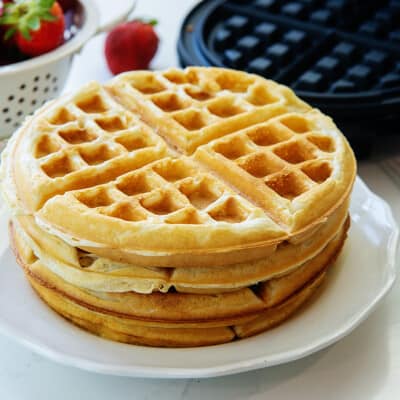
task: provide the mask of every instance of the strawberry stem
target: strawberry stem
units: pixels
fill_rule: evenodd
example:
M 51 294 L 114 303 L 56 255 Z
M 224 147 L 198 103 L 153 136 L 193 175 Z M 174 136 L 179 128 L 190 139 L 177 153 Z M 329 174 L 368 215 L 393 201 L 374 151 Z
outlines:
M 11 38 L 16 32 L 20 32 L 25 39 L 30 40 L 31 38 L 30 32 L 40 30 L 41 22 L 42 20 L 51 21 L 58 19 L 50 12 L 56 0 L 21 0 L 15 3 L 7 3 L 3 11 L 3 14 L 0 18 L 0 25 L 4 25 L 9 28 L 6 33 L 6 38 Z
M 158 24 L 158 20 L 157 20 L 153 18 L 153 19 L 138 18 L 133 21 L 137 21 L 147 25 L 156 26 Z

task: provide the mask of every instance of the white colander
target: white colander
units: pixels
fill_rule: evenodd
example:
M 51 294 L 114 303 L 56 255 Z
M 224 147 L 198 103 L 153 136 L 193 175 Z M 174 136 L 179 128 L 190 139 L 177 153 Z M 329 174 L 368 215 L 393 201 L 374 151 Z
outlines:
M 99 14 L 95 4 L 92 0 L 79 0 L 80 6 L 75 16 L 80 26 L 76 35 L 60 47 L 44 55 L 22 62 L 0 67 L 0 139 L 10 136 L 25 118 L 45 102 L 59 95 L 67 79 L 74 53 L 80 50 L 90 37 L 97 33 L 108 29 L 127 18 L 134 6 L 135 0 L 124 1 L 124 8 L 112 21 L 108 21 L 106 25 L 100 26 Z

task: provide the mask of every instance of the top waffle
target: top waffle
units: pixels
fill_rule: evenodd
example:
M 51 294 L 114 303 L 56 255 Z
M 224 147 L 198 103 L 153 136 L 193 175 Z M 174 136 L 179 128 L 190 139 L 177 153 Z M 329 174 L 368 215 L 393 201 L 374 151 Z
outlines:
M 303 234 L 326 219 L 348 197 L 355 175 L 355 160 L 349 145 L 330 119 L 298 99 L 290 89 L 256 76 L 236 71 L 212 68 L 189 68 L 162 72 L 135 72 L 121 75 L 105 86 L 91 83 L 73 94 L 45 106 L 23 125 L 10 141 L 2 159 L 3 191 L 16 212 L 34 215 L 38 224 L 74 246 L 122 251 L 145 256 L 184 254 L 192 255 L 235 251 L 238 257 L 249 248 L 257 249 L 259 255 L 268 253 L 281 241 Z

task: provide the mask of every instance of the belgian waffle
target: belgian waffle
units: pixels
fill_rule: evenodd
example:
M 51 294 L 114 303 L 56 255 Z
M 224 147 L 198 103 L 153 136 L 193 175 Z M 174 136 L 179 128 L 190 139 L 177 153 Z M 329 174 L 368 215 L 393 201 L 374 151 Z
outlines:
M 254 75 L 225 69 L 192 67 L 187 69 L 158 72 L 141 71 L 121 75 L 104 86 L 93 82 L 70 95 L 47 104 L 26 122 L 8 143 L 1 166 L 2 190 L 13 212 L 11 233 L 17 258 L 33 287 L 51 307 L 80 326 L 106 337 L 124 342 L 168 346 L 204 345 L 224 342 L 258 333 L 284 321 L 318 288 L 343 245 L 349 225 L 348 206 L 356 169 L 354 156 L 346 140 L 330 119 L 297 98 L 290 89 Z
M 166 346 L 182 346 L 214 344 L 229 341 L 237 337 L 246 337 L 276 325 L 289 317 L 315 290 L 320 284 L 325 275 L 325 271 L 339 252 L 346 234 L 346 228 L 332 241 L 313 265 L 313 260 L 287 276 L 271 280 L 268 284 L 256 289 L 247 288 L 230 293 L 215 295 L 170 293 L 145 295 L 131 292 L 119 293 L 95 292 L 81 289 L 68 283 L 50 271 L 36 256 L 23 237 L 11 227 L 13 243 L 18 262 L 23 267 L 32 286 L 49 305 L 64 316 L 77 324 L 106 337 L 125 342 L 132 343 L 154 344 Z M 206 330 L 210 330 L 210 336 L 206 337 Z M 172 344 L 166 339 L 174 337 Z
M 33 217 L 27 216 L 19 216 L 14 219 L 14 224 L 36 255 L 46 267 L 71 284 L 90 290 L 116 292 L 134 291 L 140 293 L 151 293 L 155 291 L 166 292 L 172 288 L 179 292 L 196 293 L 221 293 L 257 284 L 289 273 L 316 256 L 330 243 L 347 222 L 347 202 L 332 215 L 327 223 L 306 241 L 296 244 L 287 243 L 279 246 L 276 251 L 266 258 L 251 262 L 220 266 L 208 267 L 177 268 L 145 267 L 108 259 L 71 246 L 43 230 L 35 224 Z
M 228 70 L 200 68 L 189 68 L 183 71 L 170 70 L 163 73 L 138 72 L 123 75 L 110 83 L 106 89 L 93 83 L 74 94 L 45 107 L 15 135 L 4 155 L 5 192 L 11 203 L 23 213 L 32 213 L 39 225 L 74 246 L 134 254 L 134 262 L 150 265 L 214 263 L 207 255 L 214 253 L 215 263 L 229 263 L 264 257 L 273 251 L 278 243 L 308 231 L 314 225 L 322 223 L 348 197 L 355 174 L 354 157 L 345 139 L 329 119 L 298 100 L 289 89 L 255 76 Z M 205 92 L 226 103 L 228 109 L 237 107 L 226 96 L 240 103 L 253 94 L 257 100 L 265 98 L 268 104 L 254 105 L 249 112 L 242 107 L 238 115 L 227 112 L 222 116 L 215 116 L 212 124 L 192 130 L 177 123 L 176 116 L 185 113 L 211 112 L 210 104 L 195 100 L 184 109 L 169 113 L 157 107 L 148 93 L 169 94 L 174 87 L 176 97 L 190 89 Z M 191 138 L 205 142 L 217 136 L 224 136 L 199 147 L 192 158 L 181 154 L 198 145 Z M 142 104 L 135 111 L 145 120 L 145 124 L 119 103 L 134 109 L 134 102 Z M 233 154 L 226 154 L 226 144 L 231 142 Z M 277 106 L 275 113 L 262 111 Z M 161 129 L 158 120 L 164 120 L 165 130 Z M 27 162 L 16 162 L 23 155 Z M 158 118 L 150 118 L 157 109 Z M 149 114 L 143 111 L 147 103 Z

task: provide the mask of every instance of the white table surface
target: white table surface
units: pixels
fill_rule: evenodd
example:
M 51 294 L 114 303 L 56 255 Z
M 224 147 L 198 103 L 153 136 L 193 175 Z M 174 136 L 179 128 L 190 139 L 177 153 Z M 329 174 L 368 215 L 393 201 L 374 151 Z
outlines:
M 398 280 L 391 292 L 370 318 L 351 334 L 336 344 L 307 358 L 284 365 L 227 377 L 202 380 L 164 380 L 121 378 L 95 374 L 57 364 L 35 354 L 8 338 L 0 336 L 0 400 L 94 399 L 98 400 L 141 399 L 211 399 L 250 399 L 255 400 L 268 399 L 322 399 L 326 400 L 335 399 L 369 400 L 374 399 L 400 399 L 400 281 Z M 190 0 L 139 0 L 134 15 L 156 17 L 159 21 L 158 29 L 161 39 L 160 48 L 152 66 L 157 69 L 177 65 L 176 40 L 180 23 L 186 13 L 195 2 Z M 70 90 L 91 79 L 103 81 L 110 77 L 102 55 L 103 36 L 99 36 L 89 42 L 80 56 L 76 57 L 66 89 Z M 391 204 L 396 219 L 400 224 L 400 188 L 396 186 L 376 163 L 362 163 L 359 168 L 360 175 L 373 190 Z M 102 0 L 102 7 L 115 4 L 116 0 L 112 2 Z

